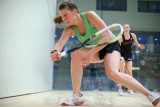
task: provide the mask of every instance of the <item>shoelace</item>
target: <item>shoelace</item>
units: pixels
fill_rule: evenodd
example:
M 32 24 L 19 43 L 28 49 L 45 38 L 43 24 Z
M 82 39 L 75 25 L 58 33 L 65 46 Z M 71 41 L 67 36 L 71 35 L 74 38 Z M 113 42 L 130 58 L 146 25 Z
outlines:
M 153 90 L 153 92 L 158 93 L 160 96 L 160 93 L 156 91 L 158 90 L 155 90 L 157 89 Z
M 71 97 L 66 100 L 69 104 L 70 101 L 76 102 L 78 98 L 79 97 L 82 97 L 84 95 L 82 94 L 79 96 L 76 94 L 73 94 Z
M 123 93 L 123 91 L 121 90 L 118 92 Z
M 69 103 L 74 99 L 72 95 L 71 97 L 70 97 L 67 99 L 66 100 L 67 103 Z
M 151 92 L 153 92 L 157 93 L 157 90 L 156 89 Z

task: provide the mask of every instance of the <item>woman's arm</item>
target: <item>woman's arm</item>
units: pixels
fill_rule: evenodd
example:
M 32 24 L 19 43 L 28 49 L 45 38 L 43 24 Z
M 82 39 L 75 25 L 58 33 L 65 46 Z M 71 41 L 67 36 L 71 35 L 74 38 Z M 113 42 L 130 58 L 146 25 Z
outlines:
M 86 12 L 86 15 L 89 22 L 92 27 L 96 27 L 99 31 L 100 30 L 104 28 L 107 27 L 103 20 L 94 12 L 92 11 L 88 11 L 90 12 Z M 97 47 L 90 49 L 88 53 L 91 55 L 95 54 L 96 53 L 100 50 L 104 48 L 106 45 L 98 47 Z M 107 36 L 108 41 L 109 40 L 113 38 L 112 37 L 109 32 L 109 31 L 106 33 L 107 34 L 102 36 Z
M 119 44 L 121 45 L 122 41 L 123 43 L 122 35 L 119 40 Z
M 70 27 L 69 27 L 65 29 L 64 30 L 59 40 L 55 45 L 53 49 L 53 50 L 57 50 L 57 51 L 61 52 L 61 50 L 62 50 L 64 46 L 72 35 L 73 29 Z
M 141 44 L 139 44 L 136 36 L 134 33 L 131 33 L 132 36 L 137 47 L 141 49 L 145 49 L 145 46 Z
M 53 52 L 50 56 L 53 62 L 54 61 L 62 59 L 61 58 L 60 52 L 61 52 L 64 46 L 72 35 L 73 35 L 75 31 L 74 30 L 72 27 L 67 27 L 66 30 L 65 28 L 62 34 L 62 35 L 59 40 L 55 45 L 53 48 L 53 51 L 51 52 Z

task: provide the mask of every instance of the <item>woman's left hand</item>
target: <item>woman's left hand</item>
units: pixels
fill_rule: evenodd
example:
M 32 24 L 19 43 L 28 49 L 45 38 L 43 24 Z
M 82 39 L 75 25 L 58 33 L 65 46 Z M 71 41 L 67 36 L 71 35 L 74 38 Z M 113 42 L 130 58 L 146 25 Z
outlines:
M 145 46 L 141 44 L 140 44 L 139 48 L 141 49 L 145 49 Z
M 94 55 L 87 55 L 89 54 L 85 55 L 86 56 L 82 57 L 81 62 L 82 60 L 82 64 L 81 67 L 84 68 L 88 66 L 89 66 L 90 63 L 93 56 Z

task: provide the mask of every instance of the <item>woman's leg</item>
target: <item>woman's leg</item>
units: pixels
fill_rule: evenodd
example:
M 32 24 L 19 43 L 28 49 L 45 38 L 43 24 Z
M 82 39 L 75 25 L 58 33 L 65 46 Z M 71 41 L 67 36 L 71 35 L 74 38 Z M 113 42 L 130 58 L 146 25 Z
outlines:
M 71 66 L 71 74 L 72 82 L 73 90 L 73 94 L 70 98 L 60 104 L 63 106 L 71 106 L 80 105 L 84 103 L 85 101 L 82 94 L 81 93 L 81 82 L 83 74 L 83 68 L 81 66 L 81 62 L 82 64 L 81 60 L 82 56 L 88 52 L 88 50 L 86 49 L 80 49 L 72 53 Z
M 87 53 L 89 49 L 81 48 L 83 49 L 80 49 L 72 53 L 71 66 L 71 73 L 72 83 L 73 89 L 73 93 L 80 94 L 81 94 L 81 89 L 80 91 L 81 87 L 81 82 L 83 74 L 83 68 L 81 67 L 82 61 L 81 63 L 81 58 Z M 91 63 L 93 63 L 104 62 L 101 60 L 99 60 L 99 55 L 98 53 L 94 55 L 92 61 L 91 59 Z
M 126 66 L 126 70 L 127 68 L 128 75 L 132 76 L 132 61 L 127 61 L 125 62 Z
M 124 67 L 125 61 L 126 60 L 122 59 L 120 61 L 120 71 L 121 73 L 125 73 L 125 68 Z M 122 90 L 122 85 L 123 84 L 119 83 L 119 90 Z
M 81 66 L 81 59 L 83 55 L 88 51 L 84 49 L 79 49 L 81 50 L 78 50 L 72 53 L 71 66 L 71 73 L 72 83 L 73 89 L 73 93 L 80 94 L 81 94 L 81 89 L 80 91 L 81 87 L 81 82 L 83 74 L 83 68 Z
M 133 77 L 132 72 L 132 61 L 125 61 L 127 72 L 129 76 Z M 134 93 L 134 91 L 129 89 L 128 88 L 128 93 L 133 95 Z
M 147 95 L 150 91 L 143 87 L 137 80 L 130 76 L 126 74 L 118 72 L 119 68 L 120 59 L 120 55 L 119 52 L 115 51 L 111 52 L 113 53 L 107 53 L 105 56 L 104 61 L 106 74 L 113 80 L 118 83 L 120 83 L 124 85 L 126 87 L 130 89 L 132 89 L 136 91 L 138 91 L 144 94 L 145 95 Z

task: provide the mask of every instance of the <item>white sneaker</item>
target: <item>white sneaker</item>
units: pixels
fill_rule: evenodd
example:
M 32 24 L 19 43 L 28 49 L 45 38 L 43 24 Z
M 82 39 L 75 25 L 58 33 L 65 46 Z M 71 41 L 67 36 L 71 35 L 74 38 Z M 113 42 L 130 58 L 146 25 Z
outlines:
M 61 106 L 71 106 L 80 105 L 84 104 L 84 100 L 85 101 L 83 97 L 83 94 L 79 95 L 77 94 L 73 94 L 70 98 L 65 101 L 61 103 Z
M 147 95 L 147 97 L 150 101 L 151 103 L 152 101 L 153 106 L 155 106 L 159 103 L 160 99 L 160 93 L 159 93 L 155 90 L 151 92 Z
M 119 95 L 121 96 L 125 95 L 124 94 L 122 89 L 119 89 Z
M 134 91 L 132 90 L 128 90 L 128 93 L 132 95 L 134 95 Z

